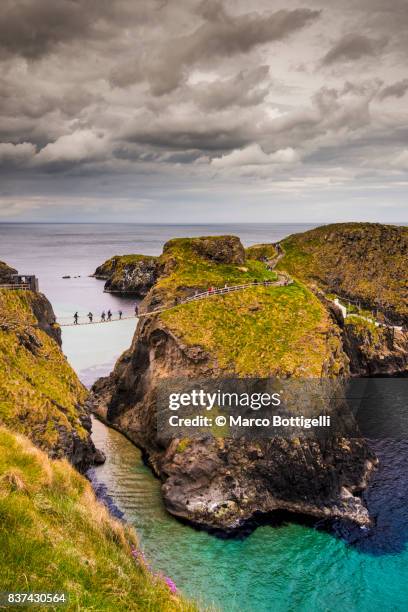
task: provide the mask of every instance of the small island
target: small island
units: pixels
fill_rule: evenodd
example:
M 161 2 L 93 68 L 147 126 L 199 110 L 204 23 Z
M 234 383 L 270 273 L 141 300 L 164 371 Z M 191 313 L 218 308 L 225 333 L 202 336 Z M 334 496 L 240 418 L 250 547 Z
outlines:
M 353 223 L 328 226 L 289 237 L 278 244 L 258 245 L 245 249 L 237 237 L 225 236 L 174 239 L 166 243 L 157 262 L 158 274 L 140 307 L 148 311 L 158 307 L 163 311 L 140 320 L 132 345 L 117 363 L 113 373 L 95 384 L 93 390 L 93 409 L 98 416 L 123 432 L 145 451 L 152 469 L 162 480 L 163 499 L 169 512 L 202 527 L 227 533 L 243 527 L 256 515 L 282 510 L 323 518 L 344 518 L 366 525 L 370 520 L 360 495 L 376 465 L 376 460 L 360 436 L 331 439 L 324 445 L 315 440 L 261 440 L 249 443 L 226 438 L 175 440 L 163 449 L 155 428 L 155 394 L 162 379 L 176 377 L 213 379 L 227 376 L 261 378 L 275 377 L 346 380 L 353 376 L 394 375 L 408 370 L 408 339 L 406 331 L 406 292 L 404 266 L 408 237 L 406 228 Z M 207 288 L 252 284 L 244 290 L 213 296 L 209 299 L 184 301 Z M 383 295 L 376 292 L 378 272 L 393 279 Z M 283 273 L 290 282 L 265 287 L 265 281 L 275 280 Z M 356 302 L 352 316 L 344 318 L 340 305 L 342 300 L 349 308 Z M 361 265 L 362 253 L 368 253 L 371 265 Z

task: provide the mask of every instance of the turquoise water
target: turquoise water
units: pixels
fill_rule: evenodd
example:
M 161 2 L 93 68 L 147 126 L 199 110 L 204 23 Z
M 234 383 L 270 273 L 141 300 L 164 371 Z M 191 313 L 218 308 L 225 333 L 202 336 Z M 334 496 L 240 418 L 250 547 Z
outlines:
M 124 513 L 124 518 L 135 526 L 140 536 L 142 548 L 155 569 L 163 572 L 172 578 L 183 592 L 199 599 L 206 604 L 213 603 L 224 612 L 264 612 L 268 611 L 337 612 L 351 611 L 368 612 L 402 611 L 408 609 L 408 553 L 405 549 L 397 554 L 364 553 L 328 533 L 298 524 L 289 524 L 279 527 L 261 526 L 243 540 L 223 540 L 180 523 L 165 512 L 160 495 L 160 483 L 142 462 L 140 451 L 119 433 L 94 420 L 94 442 L 107 453 L 107 462 L 93 471 L 93 481 L 105 484 L 107 494 Z

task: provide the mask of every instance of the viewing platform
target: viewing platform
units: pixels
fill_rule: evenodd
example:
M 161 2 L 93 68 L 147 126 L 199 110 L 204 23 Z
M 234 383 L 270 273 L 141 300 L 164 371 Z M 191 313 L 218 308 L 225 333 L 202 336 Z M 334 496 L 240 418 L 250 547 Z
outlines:
M 28 275 L 14 274 L 9 277 L 5 283 L 0 283 L 0 289 L 21 290 L 27 290 L 35 292 L 39 292 L 39 285 L 37 277 L 34 275 Z

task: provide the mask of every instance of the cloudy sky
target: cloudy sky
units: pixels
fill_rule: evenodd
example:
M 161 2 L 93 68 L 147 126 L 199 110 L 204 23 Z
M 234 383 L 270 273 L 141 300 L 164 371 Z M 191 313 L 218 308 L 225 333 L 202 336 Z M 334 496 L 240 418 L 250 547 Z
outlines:
M 408 15 L 407 0 L 96 0 L 2 0 L 0 16 L 0 221 L 87 221 L 206 222 L 376 220 L 408 223 L 406 192 L 408 184 Z

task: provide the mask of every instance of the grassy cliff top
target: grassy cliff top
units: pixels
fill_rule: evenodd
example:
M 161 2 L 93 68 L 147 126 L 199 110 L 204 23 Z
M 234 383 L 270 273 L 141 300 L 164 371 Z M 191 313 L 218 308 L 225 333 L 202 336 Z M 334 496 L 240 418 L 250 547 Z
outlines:
M 255 376 L 288 375 L 318 377 L 322 375 L 338 375 L 345 367 L 345 358 L 341 348 L 339 331 L 318 299 L 305 287 L 298 283 L 283 287 L 256 287 L 183 305 L 160 315 L 167 327 L 187 344 L 201 346 L 213 356 L 221 368 L 240 376 Z
M 134 532 L 112 518 L 104 506 L 96 500 L 90 484 L 64 460 L 51 460 L 24 437 L 13 434 L 4 428 L 0 428 L 0 589 L 6 591 L 63 592 L 69 594 L 70 604 L 62 609 L 75 610 L 106 610 L 159 611 L 168 612 L 197 610 L 195 606 L 172 594 L 163 579 L 153 576 L 144 564 L 134 559 L 137 543 Z M 60 608 L 47 605 L 47 610 Z
M 42 448 L 57 456 L 62 454 L 60 435 L 61 426 L 66 432 L 75 432 L 80 438 L 85 439 L 87 434 L 80 421 L 78 407 L 86 398 L 87 392 L 66 360 L 56 341 L 38 327 L 38 321 L 33 312 L 33 306 L 39 309 L 39 300 L 43 299 L 45 308 L 50 305 L 43 296 L 26 291 L 9 291 L 0 289 L 0 423 L 10 426 L 16 431 L 26 434 Z
M 241 376 L 259 376 L 282 375 L 309 376 L 336 375 L 344 370 L 345 364 L 338 328 L 333 324 L 328 313 L 312 292 L 299 282 L 287 286 L 265 287 L 259 286 L 220 296 L 215 295 L 203 300 L 181 305 L 160 315 L 166 326 L 187 345 L 200 345 L 208 352 L 222 370 Z M 160 277 L 152 292 L 161 291 L 173 296 L 189 287 L 207 288 L 213 286 L 236 285 L 277 278 L 276 272 L 267 269 L 266 262 L 257 260 L 255 256 L 275 255 L 275 249 L 262 244 L 262 249 L 251 249 L 245 252 L 238 238 L 232 237 L 207 238 L 201 239 L 181 239 L 170 241 L 164 248 L 165 274 Z
M 326 290 L 361 301 L 368 306 L 393 314 L 399 319 L 408 320 L 408 283 L 407 279 L 408 259 L 408 227 L 395 226 L 370 223 L 344 223 L 324 226 L 303 233 L 290 236 L 281 242 L 286 256 L 278 263 L 278 268 L 286 270 L 291 274 L 308 282 L 314 282 Z
M 166 243 L 163 250 L 163 254 L 160 259 L 164 267 L 164 273 L 159 279 L 155 289 L 163 290 L 176 295 L 182 289 L 191 288 L 206 290 L 209 286 L 222 287 L 226 284 L 231 285 L 236 285 L 265 280 L 276 280 L 276 273 L 267 269 L 265 263 L 250 258 L 246 258 L 244 249 L 239 239 L 234 236 L 218 236 L 214 237 L 185 238 L 172 240 Z

